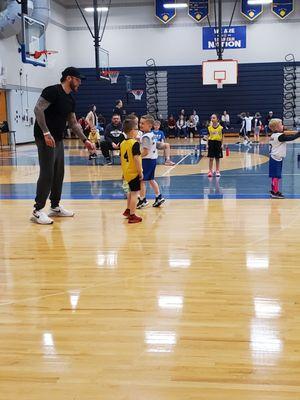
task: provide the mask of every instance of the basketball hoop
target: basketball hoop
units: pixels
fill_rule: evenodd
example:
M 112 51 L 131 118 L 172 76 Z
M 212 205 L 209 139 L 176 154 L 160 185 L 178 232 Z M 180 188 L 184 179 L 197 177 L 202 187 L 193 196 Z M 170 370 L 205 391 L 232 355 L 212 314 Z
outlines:
M 118 80 L 119 74 L 121 72 L 117 71 L 110 71 L 106 70 L 101 72 L 100 78 L 110 80 L 111 84 L 116 84 Z
M 226 70 L 217 70 L 219 71 L 214 71 L 214 80 L 216 81 L 217 85 L 217 89 L 222 89 L 223 87 L 223 81 L 227 80 L 226 79 Z
M 223 89 L 223 80 L 218 79 L 217 82 L 217 89 Z
M 41 51 L 36 51 L 32 54 L 30 54 L 30 55 L 35 58 L 33 59 L 38 59 L 43 55 L 45 55 L 47 57 L 49 55 L 57 54 L 58 52 L 59 51 L 49 50 L 43 50 Z
M 144 91 L 142 90 L 131 90 L 131 93 L 134 95 L 135 99 L 136 100 L 141 101 Z

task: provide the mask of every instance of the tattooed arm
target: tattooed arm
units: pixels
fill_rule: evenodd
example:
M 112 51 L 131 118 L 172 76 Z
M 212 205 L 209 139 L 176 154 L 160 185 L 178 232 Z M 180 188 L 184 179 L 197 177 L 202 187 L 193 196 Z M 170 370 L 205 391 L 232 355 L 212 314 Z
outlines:
M 95 145 L 93 144 L 88 140 L 87 139 L 83 132 L 83 130 L 81 126 L 77 121 L 75 113 L 70 113 L 68 117 L 68 125 L 71 130 L 78 138 L 82 140 L 86 148 L 90 150 L 95 150 Z
M 43 132 L 46 144 L 50 147 L 55 147 L 55 141 L 50 132 L 47 126 L 45 116 L 45 110 L 49 107 L 51 103 L 46 100 L 42 97 L 40 96 L 38 100 L 34 109 L 35 116 L 38 124 Z

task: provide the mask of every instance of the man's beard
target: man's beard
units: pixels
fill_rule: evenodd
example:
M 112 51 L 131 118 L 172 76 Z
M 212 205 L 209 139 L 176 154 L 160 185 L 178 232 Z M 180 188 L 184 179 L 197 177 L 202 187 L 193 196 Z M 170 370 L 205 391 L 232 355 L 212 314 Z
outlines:
M 70 87 L 73 92 L 77 92 L 78 90 L 78 86 L 76 85 L 71 81 L 70 83 Z

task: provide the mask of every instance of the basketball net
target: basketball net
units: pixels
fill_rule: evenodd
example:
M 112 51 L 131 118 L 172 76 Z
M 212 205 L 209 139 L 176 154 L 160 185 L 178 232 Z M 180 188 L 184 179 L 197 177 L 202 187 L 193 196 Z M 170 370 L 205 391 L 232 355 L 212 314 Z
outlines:
M 223 80 L 219 80 L 218 78 L 217 83 L 217 89 L 223 89 Z
M 44 50 L 40 51 L 36 51 L 31 55 L 36 59 L 38 59 L 43 55 L 47 57 L 49 55 L 57 54 L 58 52 L 59 51 L 51 50 Z
M 53 69 L 56 66 L 57 58 L 58 51 L 52 50 L 43 50 L 39 51 L 35 51 L 31 56 L 36 60 L 42 59 L 43 62 L 46 63 L 46 64 L 49 69 Z
M 142 90 L 133 90 L 130 92 L 134 95 L 135 99 L 136 100 L 141 101 L 144 91 Z
M 103 79 L 109 79 L 111 83 L 112 84 L 116 84 L 118 80 L 119 74 L 121 72 L 117 71 L 102 71 L 100 77 Z

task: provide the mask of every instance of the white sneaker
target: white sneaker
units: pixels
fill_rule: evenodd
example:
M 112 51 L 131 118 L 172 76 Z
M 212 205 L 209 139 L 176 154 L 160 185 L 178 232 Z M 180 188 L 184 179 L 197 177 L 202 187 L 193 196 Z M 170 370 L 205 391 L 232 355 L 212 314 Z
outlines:
M 59 206 L 55 208 L 50 208 L 48 215 L 50 217 L 72 217 L 76 214 L 72 211 L 69 211 L 65 209 L 61 206 Z
M 33 210 L 33 212 L 32 216 L 30 220 L 35 223 L 45 225 L 53 224 L 53 220 L 48 217 L 47 214 L 41 211 Z

